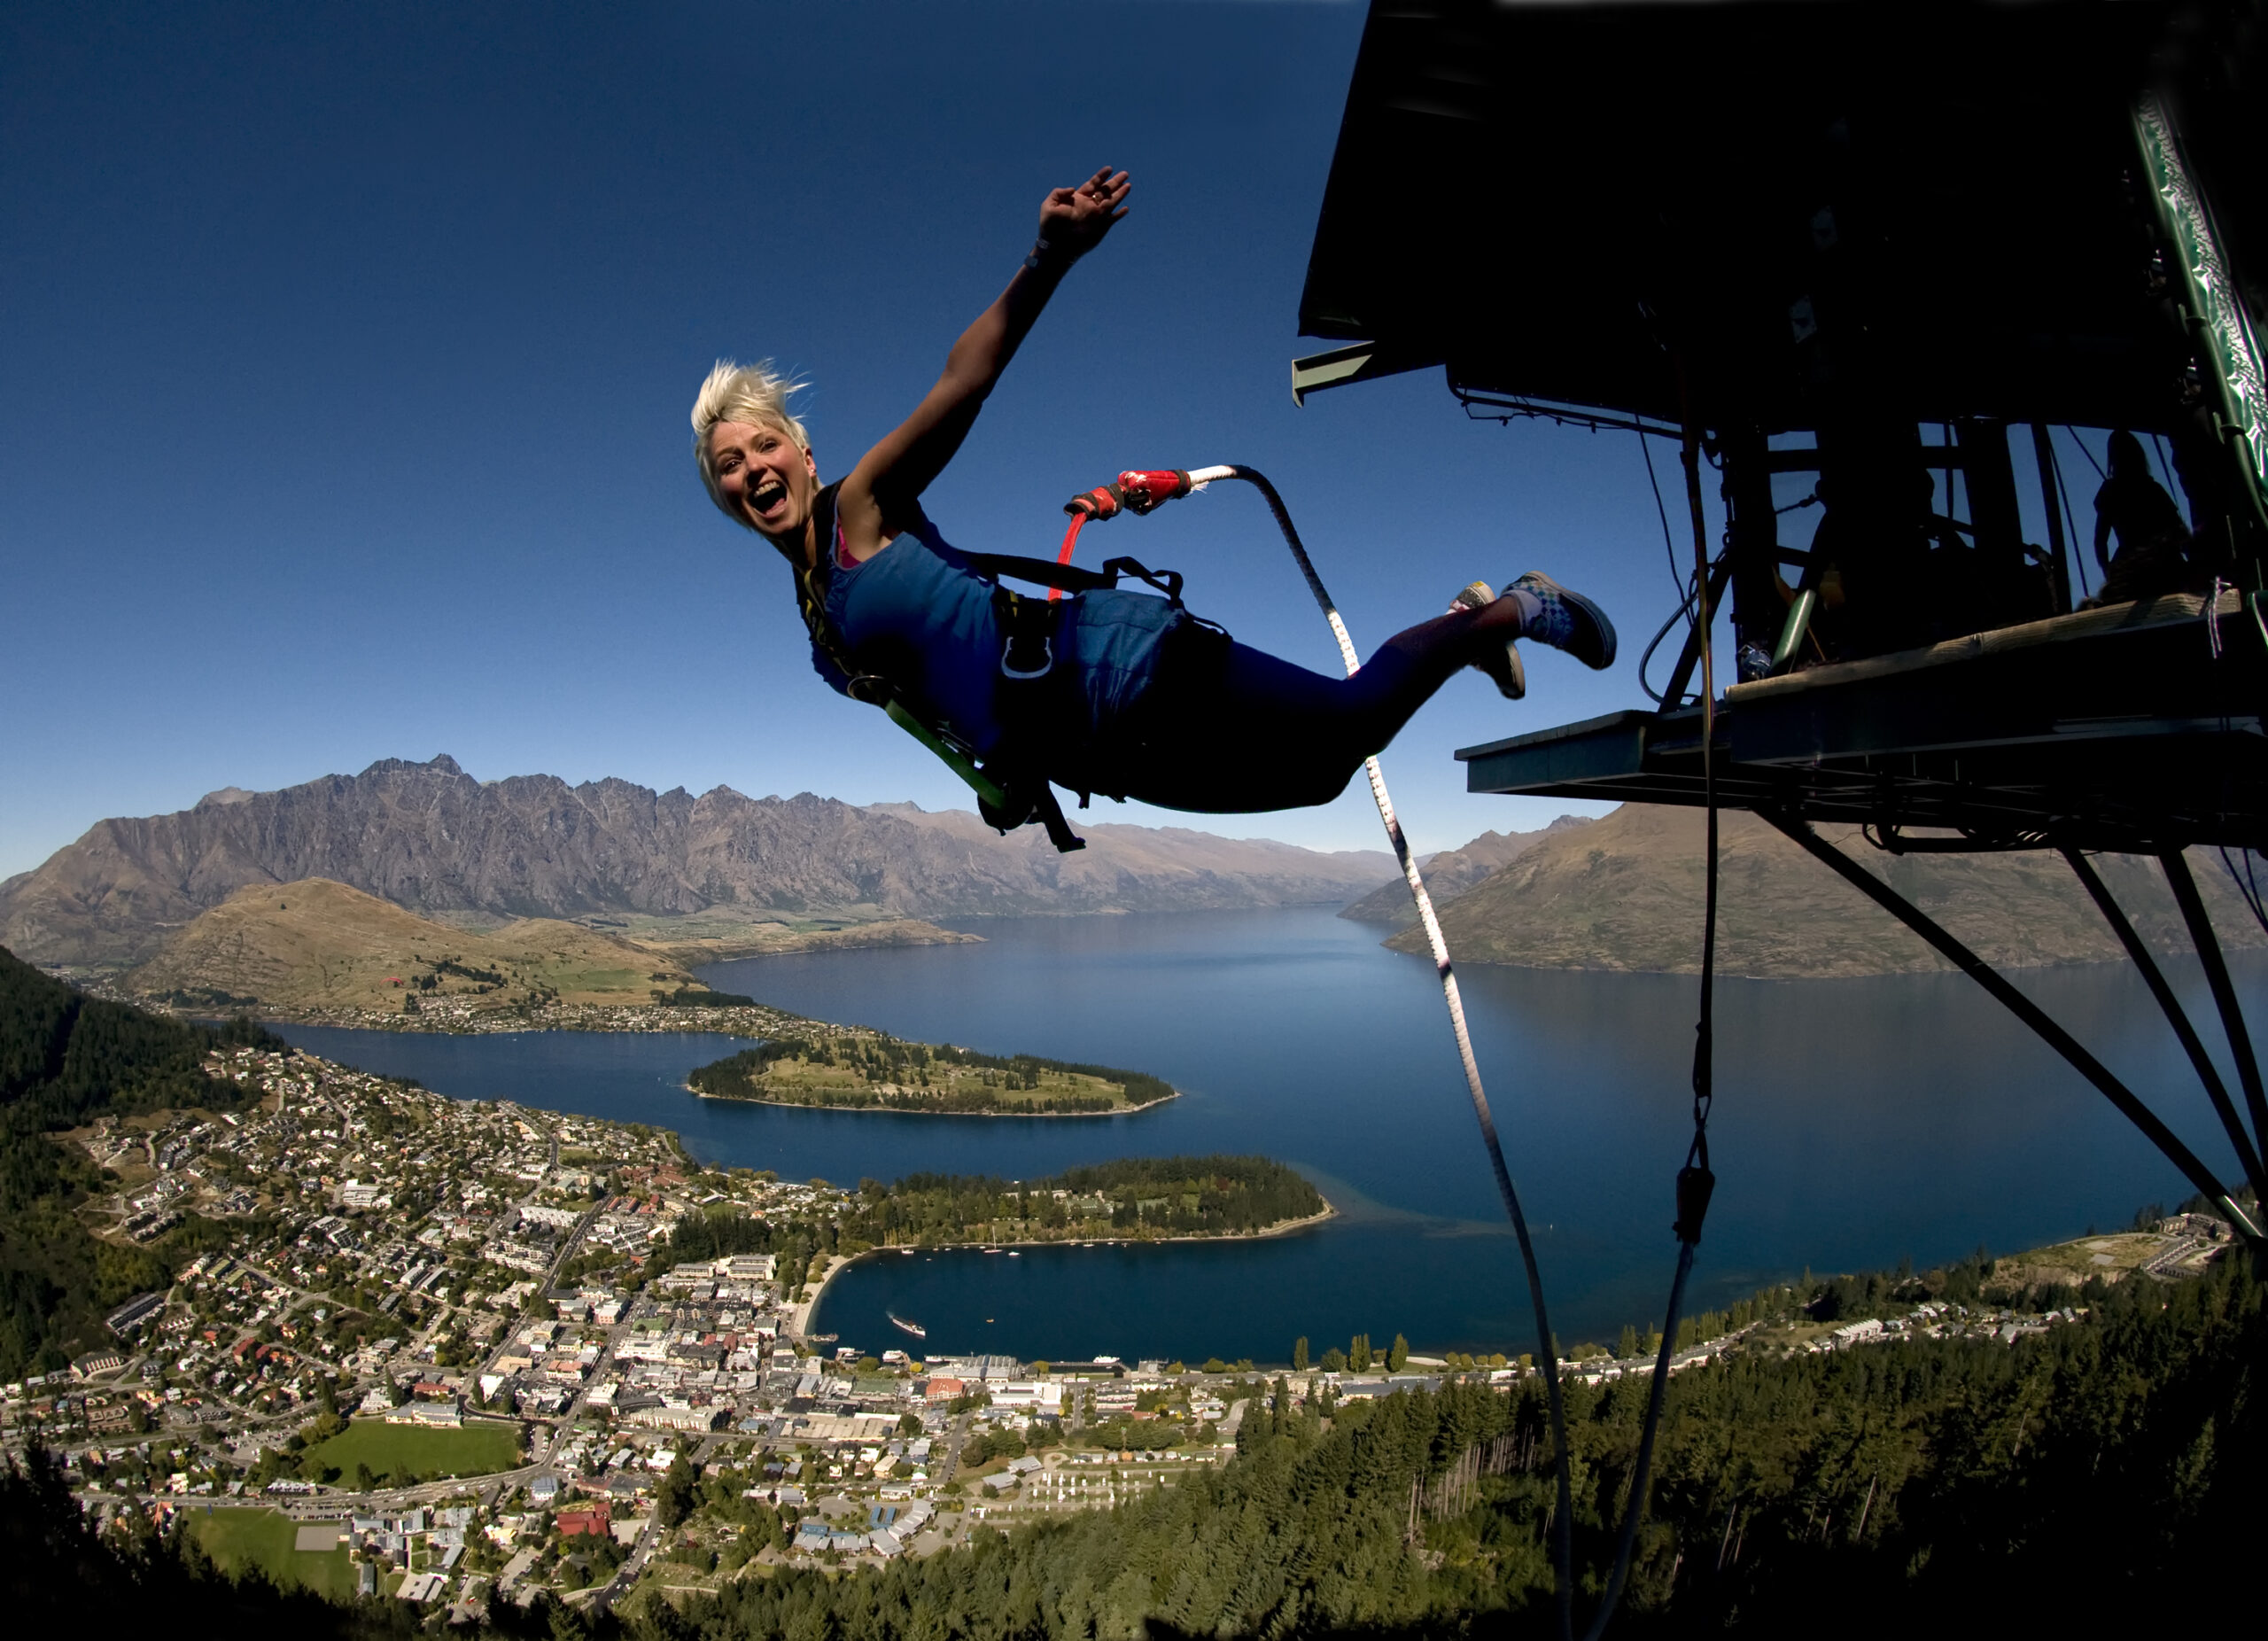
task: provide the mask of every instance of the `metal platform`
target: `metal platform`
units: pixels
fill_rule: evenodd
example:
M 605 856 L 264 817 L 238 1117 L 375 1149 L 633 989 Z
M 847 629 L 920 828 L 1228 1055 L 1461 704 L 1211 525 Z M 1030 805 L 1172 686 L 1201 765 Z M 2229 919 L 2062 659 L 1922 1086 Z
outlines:
M 1872 825 L 1894 842 L 1903 828 L 1953 828 L 1977 843 L 2155 853 L 2195 844 L 2268 848 L 2268 597 L 2223 592 L 2209 626 L 2202 597 L 2185 595 L 2063 616 L 1910 650 L 1732 687 L 1717 713 L 1715 775 L 1720 803 L 1808 820 Z M 1472 792 L 1694 805 L 1705 802 L 1699 707 L 1670 712 L 1627 712 L 1458 751 Z

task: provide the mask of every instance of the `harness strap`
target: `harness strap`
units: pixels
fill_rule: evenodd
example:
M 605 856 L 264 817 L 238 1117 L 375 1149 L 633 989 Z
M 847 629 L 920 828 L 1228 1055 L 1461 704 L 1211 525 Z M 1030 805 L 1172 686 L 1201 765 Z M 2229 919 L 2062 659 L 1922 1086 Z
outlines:
M 984 579 L 995 581 L 1006 578 L 1073 593 L 1111 588 L 1117 585 L 1121 566 L 1131 566 L 1146 579 L 1149 574 L 1130 559 L 1111 561 L 1100 571 L 1041 559 L 1006 555 L 972 554 L 964 556 L 971 567 Z
M 841 526 L 835 506 L 837 486 L 830 484 L 814 498 L 815 534 L 821 545 L 813 563 L 795 571 L 799 611 L 814 646 L 838 669 L 850 697 L 881 708 L 971 787 L 983 820 L 1004 833 L 1025 824 L 1039 823 L 1058 852 L 1071 852 L 1086 845 L 1071 829 L 1043 769 L 1036 762 L 997 754 L 983 764 L 943 723 L 929 721 L 886 676 L 861 671 L 827 611 L 827 593 Z M 1109 560 L 1101 571 L 1009 555 L 967 555 L 970 568 L 993 585 L 993 605 L 1004 637 L 997 704 L 1014 744 L 1043 745 L 1060 729 L 1069 681 L 1053 681 L 1056 635 L 1062 608 L 1053 595 L 1112 588 L 1128 575 L 1161 592 L 1177 609 L 1182 608 L 1183 577 L 1177 572 L 1153 572 L 1130 556 Z M 1004 577 L 1052 588 L 1048 600 L 1029 596 L 998 585 Z

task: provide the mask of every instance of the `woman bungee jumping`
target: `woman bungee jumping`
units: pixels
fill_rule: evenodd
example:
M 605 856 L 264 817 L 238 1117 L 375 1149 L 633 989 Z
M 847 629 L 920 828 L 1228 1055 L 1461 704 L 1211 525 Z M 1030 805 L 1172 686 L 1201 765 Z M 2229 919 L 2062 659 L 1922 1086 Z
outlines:
M 786 402 L 796 385 L 767 366 L 718 362 L 702 386 L 692 413 L 695 457 L 715 505 L 777 548 L 793 569 L 818 672 L 836 690 L 884 707 L 972 780 L 988 820 L 1002 828 L 1042 819 L 1060 847 L 1072 847 L 1047 784 L 1194 813 L 1254 813 L 1328 803 L 1454 672 L 1472 665 L 1515 700 L 1526 692 L 1516 639 L 1529 638 L 1602 669 L 1614 659 L 1616 634 L 1597 605 L 1531 571 L 1495 596 L 1479 581 L 1457 594 L 1448 613 L 1394 634 L 1350 678 L 1328 678 L 1236 642 L 1180 605 L 1177 578 L 1132 572 L 1169 596 L 1122 590 L 1087 572 L 1060 603 L 1018 596 L 998 587 L 1000 571 L 1029 578 L 1030 564 L 994 566 L 948 546 L 921 509 L 920 496 L 955 455 L 995 385 L 1066 273 L 1125 216 L 1129 178 L 1106 167 L 1079 187 L 1053 189 L 1042 205 L 1037 242 L 1004 292 L 953 344 L 942 376 L 910 416 L 836 482 L 822 486 L 806 432 Z

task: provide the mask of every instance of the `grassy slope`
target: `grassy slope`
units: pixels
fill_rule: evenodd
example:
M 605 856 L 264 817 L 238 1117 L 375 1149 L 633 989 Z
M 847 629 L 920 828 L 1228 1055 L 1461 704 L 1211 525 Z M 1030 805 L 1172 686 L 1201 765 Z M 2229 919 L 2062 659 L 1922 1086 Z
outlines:
M 586 926 L 609 932 L 688 967 L 757 956 L 827 950 L 977 943 L 983 937 L 951 931 L 923 921 L 860 913 L 826 919 L 782 911 L 721 906 L 679 917 L 629 913 L 594 915 L 580 920 Z
M 320 878 L 289 884 L 243 890 L 175 933 L 158 957 L 127 976 L 128 987 L 146 996 L 218 992 L 280 1008 L 339 1007 L 400 1010 L 407 991 L 390 983 L 424 976 L 445 956 L 470 969 L 494 971 L 507 983 L 480 996 L 478 982 L 454 974 L 440 975 L 437 989 L 419 995 L 470 1000 L 476 1007 L 503 1007 L 526 999 L 532 988 L 549 989 L 568 1003 L 648 1004 L 654 991 L 695 984 L 680 963 L 645 948 L 566 922 L 527 919 L 485 934 L 427 920 L 361 891 Z
M 454 1431 L 388 1423 L 382 1419 L 358 1419 L 351 1421 L 346 1431 L 311 1450 L 317 1464 L 336 1468 L 351 1480 L 358 1464 L 367 1464 L 378 1478 L 417 1476 L 430 1471 L 444 1475 L 477 1475 L 515 1467 L 520 1461 L 517 1435 L 509 1427 L 473 1423 Z

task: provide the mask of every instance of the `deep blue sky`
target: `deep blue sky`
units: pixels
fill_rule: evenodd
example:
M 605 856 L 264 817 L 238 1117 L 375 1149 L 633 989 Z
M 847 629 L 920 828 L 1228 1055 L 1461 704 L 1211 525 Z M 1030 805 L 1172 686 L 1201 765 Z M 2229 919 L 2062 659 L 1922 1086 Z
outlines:
M 65 8 L 19 1 L 0 16 L 0 875 L 28 868 L 102 816 L 173 811 L 223 785 L 263 789 L 446 751 L 483 779 L 526 773 L 968 807 L 966 791 L 889 723 L 819 684 L 776 558 L 710 509 L 690 467 L 687 407 L 714 357 L 773 355 L 816 384 L 802 401 L 828 476 L 913 407 L 957 333 L 1014 271 L 1045 191 L 1112 163 L 1133 173 L 1132 216 L 1068 282 L 929 505 L 950 538 L 978 550 L 1052 551 L 1065 497 L 1126 467 L 1247 461 L 1278 479 L 1362 646 L 1440 610 L 1457 586 L 1539 566 L 1602 595 L 1622 625 L 1625 660 L 1603 677 L 1545 654 L 1518 709 L 1468 673 L 1418 718 L 1386 760 L 1420 848 L 1546 820 L 1564 805 L 1466 797 L 1451 748 L 1639 703 L 1635 654 L 1674 602 L 1655 507 L 1631 437 L 1467 423 L 1434 372 L 1290 403 L 1297 299 L 1363 15 L 1354 4 L 759 4 Z M 1328 669 L 1335 653 L 1255 498 L 1232 486 L 1087 541 L 1190 572 L 1192 603 L 1248 641 Z M 1198 824 L 1335 848 L 1378 843 L 1361 782 L 1327 809 Z

